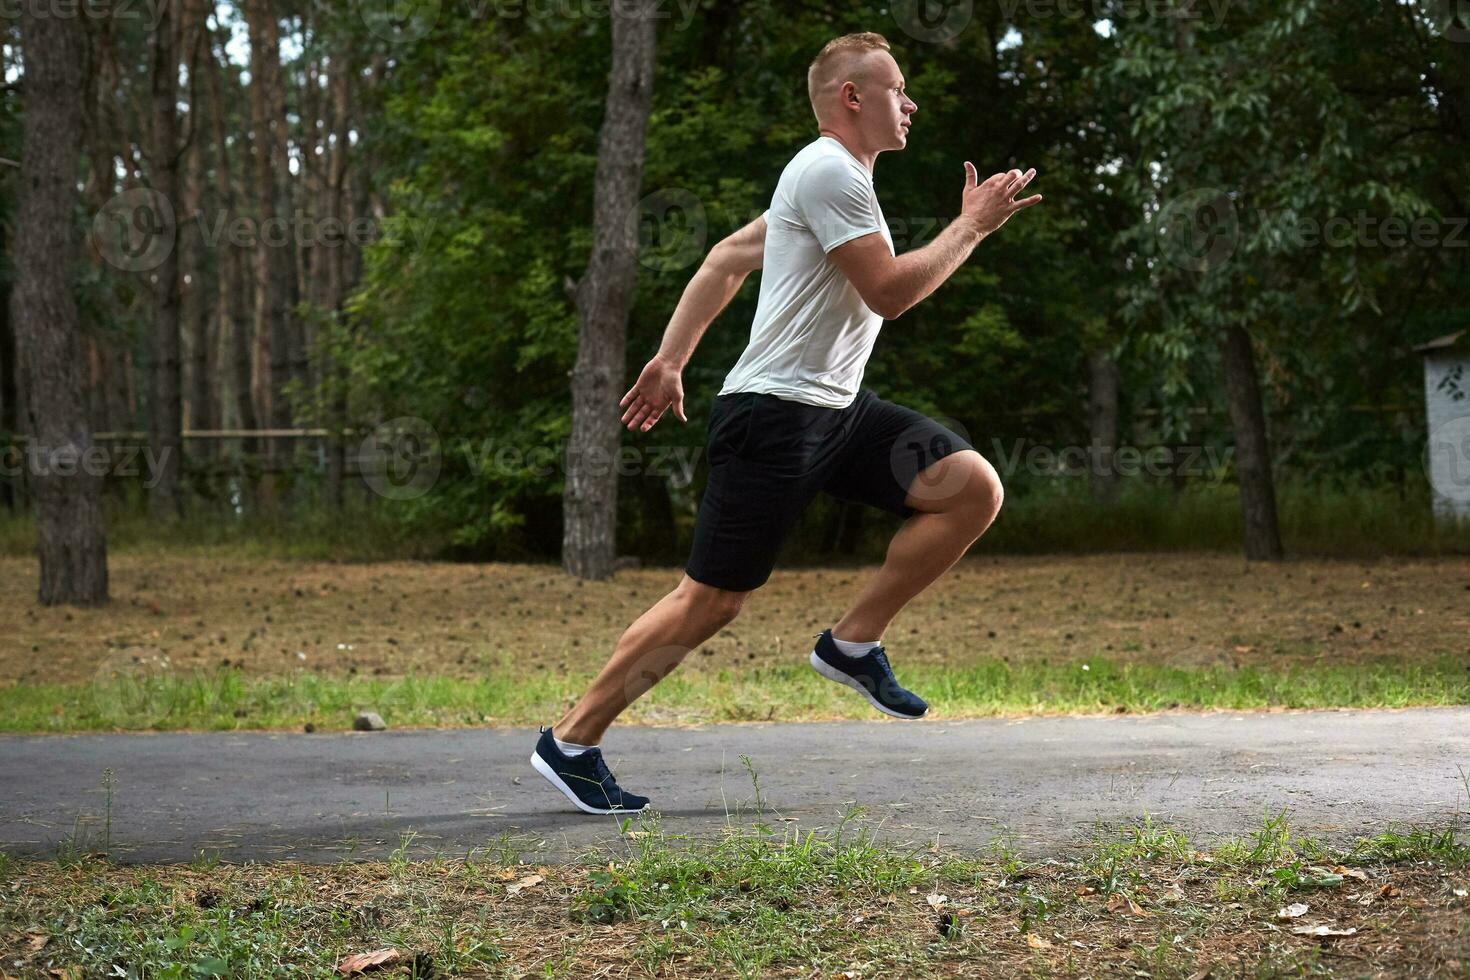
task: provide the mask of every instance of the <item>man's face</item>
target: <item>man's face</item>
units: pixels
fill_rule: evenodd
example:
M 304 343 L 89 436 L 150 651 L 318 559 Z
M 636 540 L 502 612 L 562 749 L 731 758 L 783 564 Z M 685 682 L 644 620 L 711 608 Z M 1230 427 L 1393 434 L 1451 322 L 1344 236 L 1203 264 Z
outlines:
M 904 77 L 893 57 L 886 50 L 871 53 L 859 90 L 861 98 L 859 120 L 865 143 L 873 150 L 901 150 L 906 146 L 911 117 L 917 110 L 917 105 L 906 95 Z

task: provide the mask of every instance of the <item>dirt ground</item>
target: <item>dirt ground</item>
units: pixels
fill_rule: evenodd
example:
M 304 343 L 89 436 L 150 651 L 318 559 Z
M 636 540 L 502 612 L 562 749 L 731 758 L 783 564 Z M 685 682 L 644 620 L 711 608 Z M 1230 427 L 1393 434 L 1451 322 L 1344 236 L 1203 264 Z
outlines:
M 111 559 L 112 604 L 102 609 L 41 608 L 35 602 L 37 568 L 31 559 L 0 558 L 0 647 L 0 684 L 90 681 L 103 663 L 120 655 L 165 656 L 175 668 L 236 667 L 250 675 L 276 675 L 306 669 L 322 673 L 475 675 L 508 657 L 529 659 L 545 670 L 594 670 L 628 622 L 678 581 L 678 569 L 628 570 L 603 583 L 582 583 L 544 565 L 413 563 L 343 564 L 187 556 L 120 555 Z M 1347 662 L 1470 654 L 1470 559 L 1306 560 L 1254 565 L 1232 556 L 1120 554 L 1077 557 L 973 557 L 965 561 L 906 609 L 884 640 L 892 653 L 908 662 L 961 664 L 979 658 L 1107 658 L 1182 665 Z M 749 601 L 741 617 L 690 661 L 713 668 L 788 661 L 837 618 L 866 579 L 870 568 L 780 571 Z

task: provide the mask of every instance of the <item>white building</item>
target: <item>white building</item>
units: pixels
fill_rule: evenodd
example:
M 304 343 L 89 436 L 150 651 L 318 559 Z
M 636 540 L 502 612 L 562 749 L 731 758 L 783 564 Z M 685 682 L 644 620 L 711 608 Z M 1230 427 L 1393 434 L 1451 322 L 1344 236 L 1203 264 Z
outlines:
M 1423 356 L 1428 439 L 1427 466 L 1433 494 L 1434 513 L 1442 520 L 1470 520 L 1470 330 L 1463 331 L 1437 338 L 1414 349 Z

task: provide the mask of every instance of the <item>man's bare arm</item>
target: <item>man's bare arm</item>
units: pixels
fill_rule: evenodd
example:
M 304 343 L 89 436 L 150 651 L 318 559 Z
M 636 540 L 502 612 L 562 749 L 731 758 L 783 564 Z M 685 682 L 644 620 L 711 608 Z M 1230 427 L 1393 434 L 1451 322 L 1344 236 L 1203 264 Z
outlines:
M 894 319 L 932 293 L 958 269 L 979 242 L 999 228 L 1013 214 L 1042 200 L 1041 194 L 1018 201 L 1012 199 L 1035 175 L 1034 168 L 1023 174 L 1017 170 L 996 174 L 977 185 L 975 168 L 967 161 L 961 214 L 927 246 L 893 257 L 881 235 L 875 232 L 839 246 L 830 253 L 832 260 L 853 284 L 869 308 L 886 319 Z
M 648 431 L 671 406 L 679 421 L 685 421 L 681 373 L 706 329 L 737 293 L 750 272 L 762 267 L 766 226 L 763 215 L 716 244 L 686 287 L 665 331 L 659 350 L 642 371 L 636 383 L 620 401 L 624 411 L 622 421 L 630 431 Z

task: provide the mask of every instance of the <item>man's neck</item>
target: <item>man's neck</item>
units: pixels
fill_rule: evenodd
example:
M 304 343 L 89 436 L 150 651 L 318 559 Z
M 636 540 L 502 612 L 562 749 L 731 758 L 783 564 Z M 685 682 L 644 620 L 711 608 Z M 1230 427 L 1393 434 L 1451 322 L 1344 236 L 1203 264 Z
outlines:
M 866 151 L 861 149 L 856 139 L 851 136 L 826 127 L 819 127 L 819 135 L 828 137 L 837 141 L 856 159 L 868 170 L 870 174 L 874 172 L 875 163 L 879 151 Z

